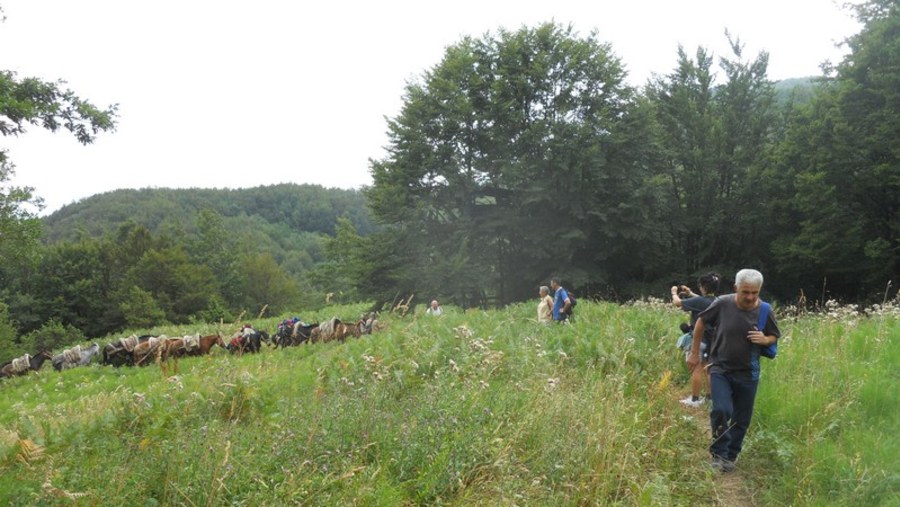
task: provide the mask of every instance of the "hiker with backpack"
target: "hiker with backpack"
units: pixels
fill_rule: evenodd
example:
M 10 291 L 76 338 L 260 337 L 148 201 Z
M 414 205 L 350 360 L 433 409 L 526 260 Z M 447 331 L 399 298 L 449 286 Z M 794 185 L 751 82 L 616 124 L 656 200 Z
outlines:
M 561 286 L 558 278 L 555 277 L 551 279 L 551 288 L 554 292 L 554 302 L 552 312 L 553 320 L 557 322 L 563 322 L 570 318 L 572 314 L 572 312 L 574 297 L 570 297 L 570 294 Z
M 719 287 L 720 279 L 718 274 L 711 272 L 701 276 L 698 280 L 698 284 L 701 295 L 696 295 L 686 286 L 671 286 L 672 304 L 691 314 L 689 324 L 682 323 L 682 329 L 683 335 L 677 340 L 677 346 L 684 350 L 685 360 L 689 358 L 692 342 L 692 331 L 700 313 L 708 307 L 714 300 Z M 695 408 L 700 407 L 704 401 L 701 395 L 701 389 L 705 383 L 708 393 L 709 386 L 706 368 L 712 336 L 715 329 L 708 325 L 705 330 L 700 350 L 700 367 L 694 368 L 691 374 L 691 395 L 681 400 L 682 404 Z
M 732 472 L 736 467 L 735 463 L 742 447 L 742 442 L 750 425 L 760 374 L 760 356 L 774 358 L 778 339 L 781 334 L 770 306 L 758 298 L 763 282 L 763 276 L 758 270 L 744 269 L 738 272 L 735 278 L 734 293 L 717 298 L 707 309 L 700 313 L 693 332 L 693 339 L 688 364 L 692 371 L 700 366 L 700 348 L 705 328 L 709 326 L 715 327 L 709 355 L 709 369 L 712 404 L 710 419 L 712 430 L 712 442 L 709 448 L 714 469 L 721 472 Z

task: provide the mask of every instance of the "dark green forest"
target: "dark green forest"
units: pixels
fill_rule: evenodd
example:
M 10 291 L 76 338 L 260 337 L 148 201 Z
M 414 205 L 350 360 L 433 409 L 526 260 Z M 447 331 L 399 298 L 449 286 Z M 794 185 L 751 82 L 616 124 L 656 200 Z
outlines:
M 364 235 L 374 230 L 364 196 L 357 190 L 328 189 L 313 185 L 284 184 L 246 189 L 158 189 L 120 190 L 94 196 L 64 207 L 44 218 L 29 218 L 35 225 L 31 244 L 9 259 L 0 269 L 3 285 L 0 294 L 0 332 L 11 346 L 8 355 L 104 335 L 121 329 L 149 327 L 165 322 L 230 321 L 242 313 L 252 318 L 265 308 L 267 317 L 301 307 L 307 309 L 323 306 L 330 284 L 323 273 L 330 239 L 340 218 Z M 339 291 L 332 300 L 346 300 L 357 296 Z
M 3 151 L 0 201 L 0 360 L 20 350 L 160 323 L 228 319 L 266 309 L 269 316 L 318 306 L 328 299 L 373 301 L 376 307 L 413 294 L 418 302 L 434 298 L 466 307 L 497 306 L 534 297 L 538 287 L 557 275 L 581 297 L 620 300 L 663 293 L 672 283 L 689 283 L 711 269 L 729 277 L 739 268 L 755 267 L 766 275 L 763 297 L 785 303 L 815 306 L 829 299 L 871 303 L 895 296 L 900 265 L 900 8 L 897 1 L 875 0 L 855 8 L 864 28 L 844 43 L 850 52 L 842 61 L 823 66 L 824 76 L 775 83 L 767 76 L 768 53 L 747 55 L 739 38 L 727 34 L 731 53 L 716 56 L 704 48 L 671 48 L 673 64 L 639 88 L 626 83 L 627 66 L 598 32 L 585 35 L 557 22 L 465 38 L 447 47 L 442 60 L 405 86 L 402 111 L 388 121 L 388 156 L 371 162 L 372 185 L 359 191 L 329 190 L 307 185 L 281 185 L 242 190 L 120 190 L 74 203 L 42 219 L 27 210 L 40 200 L 30 189 L 6 185 L 12 170 Z M 16 75 L 6 72 L 0 82 L 0 121 L 4 135 L 19 135 L 12 127 L 55 125 L 21 104 L 48 100 Z M 114 126 L 115 107 L 105 110 L 74 108 L 74 129 L 57 120 L 84 142 Z M 75 96 L 56 95 L 61 104 Z

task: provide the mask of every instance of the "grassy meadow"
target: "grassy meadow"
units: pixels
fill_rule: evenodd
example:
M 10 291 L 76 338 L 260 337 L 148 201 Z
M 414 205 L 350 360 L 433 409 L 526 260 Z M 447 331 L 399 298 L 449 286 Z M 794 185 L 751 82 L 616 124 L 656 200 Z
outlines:
M 442 317 L 384 315 L 380 332 L 345 342 L 309 345 L 237 357 L 216 347 L 210 356 L 179 360 L 179 374 L 166 378 L 158 367 L 116 369 L 96 366 L 57 373 L 48 364 L 40 373 L 0 382 L 0 505 L 249 505 L 736 505 L 707 464 L 708 422 L 704 410 L 682 407 L 677 400 L 688 392 L 688 376 L 674 341 L 684 314 L 658 302 L 621 305 L 581 301 L 572 326 L 542 326 L 534 322 L 535 303 L 491 311 L 446 310 Z M 837 307 L 829 314 L 785 318 L 778 360 L 765 362 L 753 424 L 737 472 L 748 505 L 900 505 L 900 312 L 892 306 L 879 315 L 861 316 Z M 303 320 L 359 316 L 365 305 L 327 308 Z M 215 331 L 214 326 L 186 326 L 151 330 L 170 335 Z M 256 321 L 257 327 L 271 332 L 279 318 Z

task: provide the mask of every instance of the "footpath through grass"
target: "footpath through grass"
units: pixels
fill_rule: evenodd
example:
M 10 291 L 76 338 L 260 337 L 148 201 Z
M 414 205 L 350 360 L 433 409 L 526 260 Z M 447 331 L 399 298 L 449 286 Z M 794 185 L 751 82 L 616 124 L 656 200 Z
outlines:
M 692 417 L 706 418 L 673 403 L 688 377 L 673 344 L 682 315 L 658 305 L 621 306 L 582 302 L 574 325 L 544 327 L 533 322 L 534 304 L 523 304 L 496 311 L 453 312 L 438 317 L 384 318 L 385 329 L 364 338 L 235 357 L 217 348 L 211 356 L 180 360 L 178 377 L 165 379 L 158 368 L 82 368 L 59 373 L 49 370 L 0 384 L 0 504 L 53 505 L 709 505 L 714 502 L 715 476 L 707 467 L 706 440 Z M 766 363 L 755 420 L 741 465 L 759 493 L 758 504 L 831 505 L 886 505 L 897 499 L 898 317 L 847 322 L 808 317 L 784 325 L 788 333 L 777 361 Z M 324 309 L 318 317 L 358 315 L 362 306 Z M 157 330 L 172 335 L 194 333 L 199 328 Z M 259 327 L 274 329 L 275 318 Z

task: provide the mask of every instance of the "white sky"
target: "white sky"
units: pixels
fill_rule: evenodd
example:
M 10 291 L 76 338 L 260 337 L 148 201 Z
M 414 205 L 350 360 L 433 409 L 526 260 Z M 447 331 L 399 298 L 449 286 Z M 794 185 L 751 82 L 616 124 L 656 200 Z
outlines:
M 165 187 L 246 187 L 287 182 L 354 188 L 370 183 L 367 159 L 384 157 L 386 118 L 399 114 L 404 85 L 441 61 L 444 49 L 466 35 L 480 36 L 499 27 L 513 29 L 550 20 L 573 25 L 584 36 L 594 28 L 626 65 L 631 83 L 642 86 L 653 73 L 665 74 L 674 69 L 679 42 L 692 54 L 700 44 L 720 56 L 727 55 L 726 28 L 746 43 L 745 58 L 765 49 L 770 52 L 770 79 L 820 75 L 819 64 L 825 60 L 839 61 L 842 53 L 834 44 L 859 30 L 858 24 L 832 0 L 711 0 L 477 1 L 431 2 L 425 1 L 333 2 L 170 0 L 145 1 L 101 0 L 0 0 L 8 19 L 0 27 L 0 68 L 49 80 L 64 79 L 77 94 L 99 106 L 120 103 L 118 131 L 100 135 L 94 145 L 82 146 L 68 133 L 50 134 L 35 126 L 20 138 L 0 138 L 17 168 L 15 184 L 33 186 L 47 204 L 44 214 L 94 194 L 120 188 Z

